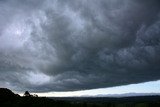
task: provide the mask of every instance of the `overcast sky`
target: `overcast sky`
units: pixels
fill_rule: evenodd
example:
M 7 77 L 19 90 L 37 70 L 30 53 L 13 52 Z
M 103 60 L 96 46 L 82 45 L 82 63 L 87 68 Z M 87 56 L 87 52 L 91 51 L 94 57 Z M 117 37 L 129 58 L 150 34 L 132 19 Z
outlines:
M 72 91 L 85 90 L 91 89 L 111 87 L 146 82 L 160 80 L 160 0 L 0 0 L 0 87 L 6 87 L 19 92 L 27 90 L 34 92 Z

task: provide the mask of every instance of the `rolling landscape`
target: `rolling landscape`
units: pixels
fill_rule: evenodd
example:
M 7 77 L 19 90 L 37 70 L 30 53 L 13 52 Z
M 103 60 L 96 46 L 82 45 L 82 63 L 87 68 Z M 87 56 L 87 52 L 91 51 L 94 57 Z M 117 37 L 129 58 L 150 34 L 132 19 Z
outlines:
M 127 97 L 40 97 L 29 94 L 24 94 L 24 96 L 19 96 L 18 94 L 14 94 L 11 90 L 4 88 L 0 88 L 0 107 L 159 107 L 160 105 L 160 96 L 158 95 L 151 95 L 141 96 L 137 96 L 131 97 L 133 96 Z

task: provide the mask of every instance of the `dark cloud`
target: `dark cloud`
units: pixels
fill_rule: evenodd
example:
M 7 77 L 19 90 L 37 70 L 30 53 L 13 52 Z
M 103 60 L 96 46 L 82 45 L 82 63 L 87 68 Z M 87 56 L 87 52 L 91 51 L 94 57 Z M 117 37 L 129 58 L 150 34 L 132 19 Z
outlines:
M 53 0 L 48 0 L 43 2 L 28 0 L 20 1 L 22 0 L 17 0 L 13 1 L 1 1 L 0 12 L 1 13 L 0 18 L 1 29 L 0 35 L 0 86 L 7 87 L 20 91 L 27 89 L 36 92 L 58 91 L 79 90 L 122 85 L 156 80 L 160 79 L 160 55 L 159 57 L 160 49 L 160 6 L 159 8 L 160 2 L 157 0 L 148 1 L 144 0 L 121 0 L 123 1 L 115 0 L 86 0 L 63 0 L 59 1 Z

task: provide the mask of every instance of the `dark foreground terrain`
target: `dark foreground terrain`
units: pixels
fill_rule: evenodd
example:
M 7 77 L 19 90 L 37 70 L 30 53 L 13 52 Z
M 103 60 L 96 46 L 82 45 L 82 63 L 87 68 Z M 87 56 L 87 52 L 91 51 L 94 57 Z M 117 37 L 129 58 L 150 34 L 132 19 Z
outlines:
M 101 98 L 100 97 L 96 98 L 83 98 L 85 97 L 80 98 L 76 98 L 72 97 L 73 98 L 55 98 L 57 97 L 51 98 L 39 97 L 26 94 L 24 97 L 20 97 L 18 94 L 14 94 L 13 92 L 9 90 L 4 88 L 0 88 L 0 107 L 160 107 L 160 96 L 146 96 L 132 97 L 114 98 L 109 98 L 105 97 Z

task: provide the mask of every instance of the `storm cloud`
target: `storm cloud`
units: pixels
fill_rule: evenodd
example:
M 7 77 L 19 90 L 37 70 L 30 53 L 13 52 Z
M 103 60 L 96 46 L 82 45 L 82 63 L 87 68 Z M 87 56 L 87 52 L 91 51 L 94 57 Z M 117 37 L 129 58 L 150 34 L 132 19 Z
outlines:
M 116 86 L 151 81 L 160 79 L 160 4 L 160 0 L 48 0 L 44 1 L 34 0 L 0 0 L 0 78 L 0 87 L 7 87 L 18 91 L 29 90 L 35 92 L 62 91 L 81 90 Z

